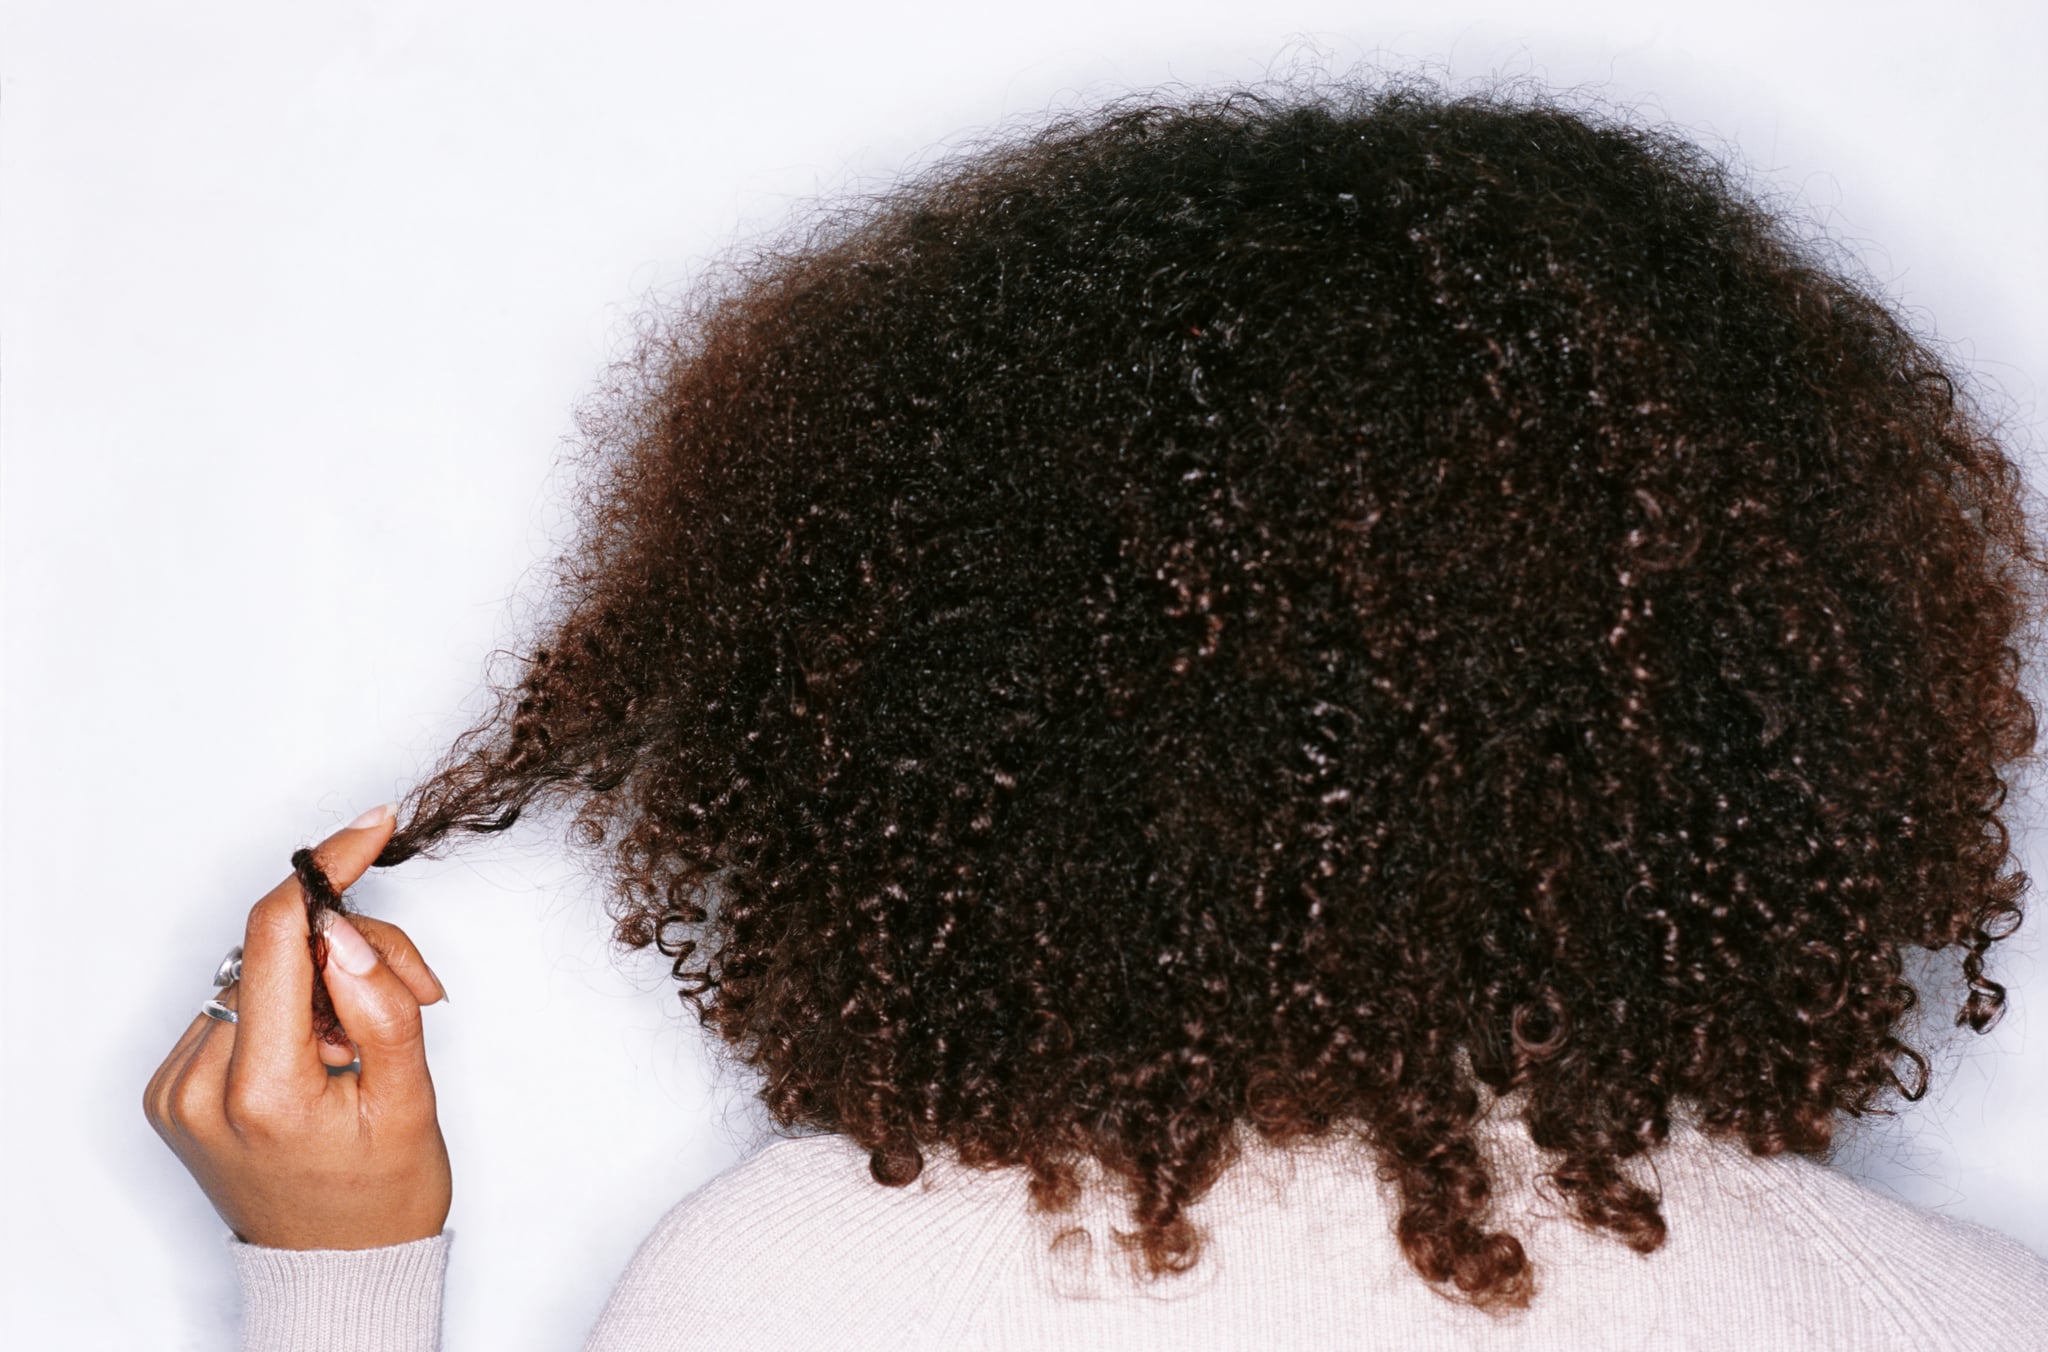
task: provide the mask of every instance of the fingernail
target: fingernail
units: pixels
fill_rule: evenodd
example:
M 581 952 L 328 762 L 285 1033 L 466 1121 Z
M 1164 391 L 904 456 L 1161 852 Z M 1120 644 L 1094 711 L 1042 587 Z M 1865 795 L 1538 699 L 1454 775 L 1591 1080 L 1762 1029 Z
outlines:
M 382 824 L 395 814 L 396 803 L 386 803 L 368 810 L 350 822 L 345 829 L 362 829 Z
M 427 972 L 435 981 L 441 992 L 440 1002 L 447 1002 L 448 996 L 445 984 L 435 971 L 422 960 L 422 965 L 426 967 Z
M 333 916 L 326 930 L 330 962 L 349 974 L 359 976 L 366 975 L 376 967 L 378 960 L 375 951 L 357 929 L 338 913 L 328 913 Z

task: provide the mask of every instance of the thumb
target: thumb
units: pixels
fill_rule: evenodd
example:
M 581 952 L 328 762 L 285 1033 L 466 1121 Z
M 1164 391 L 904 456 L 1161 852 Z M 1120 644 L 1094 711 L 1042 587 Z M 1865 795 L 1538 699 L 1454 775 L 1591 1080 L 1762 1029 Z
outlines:
M 387 803 L 363 813 L 313 848 L 314 859 L 336 892 L 342 892 L 357 881 L 381 852 L 395 830 L 396 803 Z
M 339 1022 L 360 1056 L 360 1090 L 373 1099 L 405 1099 L 415 1095 L 425 1082 L 425 1052 L 420 1003 L 409 987 L 381 958 L 361 932 L 340 913 L 322 912 L 328 946 L 324 976 Z

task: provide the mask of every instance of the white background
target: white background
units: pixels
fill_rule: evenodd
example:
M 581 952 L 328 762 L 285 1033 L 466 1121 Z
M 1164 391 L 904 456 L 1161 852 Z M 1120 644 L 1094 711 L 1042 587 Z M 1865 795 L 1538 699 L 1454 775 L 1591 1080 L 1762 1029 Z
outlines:
M 285 876 L 290 850 L 404 788 L 469 714 L 486 652 L 515 634 L 514 595 L 562 527 L 552 468 L 570 416 L 651 287 L 674 287 L 737 232 L 771 226 L 802 197 L 892 175 L 959 134 L 1142 86 L 1251 80 L 1302 58 L 1336 71 L 1371 55 L 1464 80 L 1502 72 L 1578 86 L 1732 150 L 1861 251 L 1894 297 L 1937 328 L 2010 408 L 2015 438 L 2038 449 L 2048 360 L 2042 10 L 2032 5 L 1538 3 L 1037 2 L 1027 6 L 790 4 L 16 3 L 0 48 L 0 436 L 4 550 L 4 972 L 0 972 L 7 1345 L 14 1348 L 227 1348 L 235 1309 L 222 1223 L 142 1118 L 141 1088 L 190 1017 L 253 899 Z M 427 1019 L 456 1182 L 448 1347 L 574 1347 L 633 1249 L 666 1207 L 747 1150 L 757 1129 L 741 1081 L 718 1079 L 658 960 L 613 960 L 596 896 L 545 830 L 372 876 L 353 895 L 414 934 L 454 997 Z M 1998 1031 L 1949 1057 L 1936 1094 L 1846 1161 L 1881 1186 L 2048 1247 L 2048 1074 L 2037 922 L 1998 957 L 2017 1007 Z M 2021 805 L 2024 853 L 2041 858 L 2037 812 Z

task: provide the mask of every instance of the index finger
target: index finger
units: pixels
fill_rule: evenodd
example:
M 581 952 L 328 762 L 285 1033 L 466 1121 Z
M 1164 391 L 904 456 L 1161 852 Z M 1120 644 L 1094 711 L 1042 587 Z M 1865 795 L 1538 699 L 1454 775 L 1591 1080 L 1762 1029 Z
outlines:
M 301 1089 L 307 1092 L 323 1092 L 328 1076 L 317 1049 L 312 1024 L 313 969 L 310 952 L 306 894 L 296 875 L 287 877 L 251 909 L 245 935 L 235 1031 L 228 1070 L 228 1091 L 239 1094 L 257 1086 Z M 338 893 L 357 880 L 383 848 L 396 823 L 388 803 L 338 831 L 314 848 L 314 856 Z

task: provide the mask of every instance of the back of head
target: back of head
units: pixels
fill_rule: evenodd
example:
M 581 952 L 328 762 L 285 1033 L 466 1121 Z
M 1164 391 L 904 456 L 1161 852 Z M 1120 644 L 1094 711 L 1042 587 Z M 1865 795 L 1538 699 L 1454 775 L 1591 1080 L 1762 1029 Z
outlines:
M 755 1068 L 776 1118 L 850 1134 L 882 1182 L 907 1183 L 930 1147 L 1029 1169 L 1041 1204 L 1060 1205 L 1084 1155 L 1129 1182 L 1135 1253 L 1155 1272 L 1197 1261 L 1185 1208 L 1226 1167 L 1239 1123 L 1276 1140 L 1359 1131 L 1401 1194 L 1401 1244 L 1421 1275 L 1492 1309 L 1526 1302 L 1530 1270 L 1519 1241 L 1490 1227 L 1475 1083 L 1523 1092 L 1527 1126 L 1582 1220 L 1646 1251 L 1664 1237 L 1657 1201 L 1621 1165 L 1664 1140 L 1674 1103 L 1761 1153 L 1824 1150 L 1836 1119 L 1921 1090 L 1927 1063 L 1897 1035 L 1915 996 L 1901 960 L 1915 946 L 1963 953 L 1962 1020 L 1983 1028 L 2003 1001 L 1982 956 L 2019 916 L 2000 804 L 2036 726 L 2017 674 L 2044 567 L 2013 462 L 1930 345 L 1686 140 L 1534 96 L 1463 95 L 1403 81 L 1165 101 L 1135 97 L 957 157 L 727 267 L 670 310 L 587 410 L 581 528 L 516 680 L 412 796 L 384 864 L 546 802 L 573 804 L 579 841 L 606 849 L 621 941 L 661 947 L 705 1022 Z

